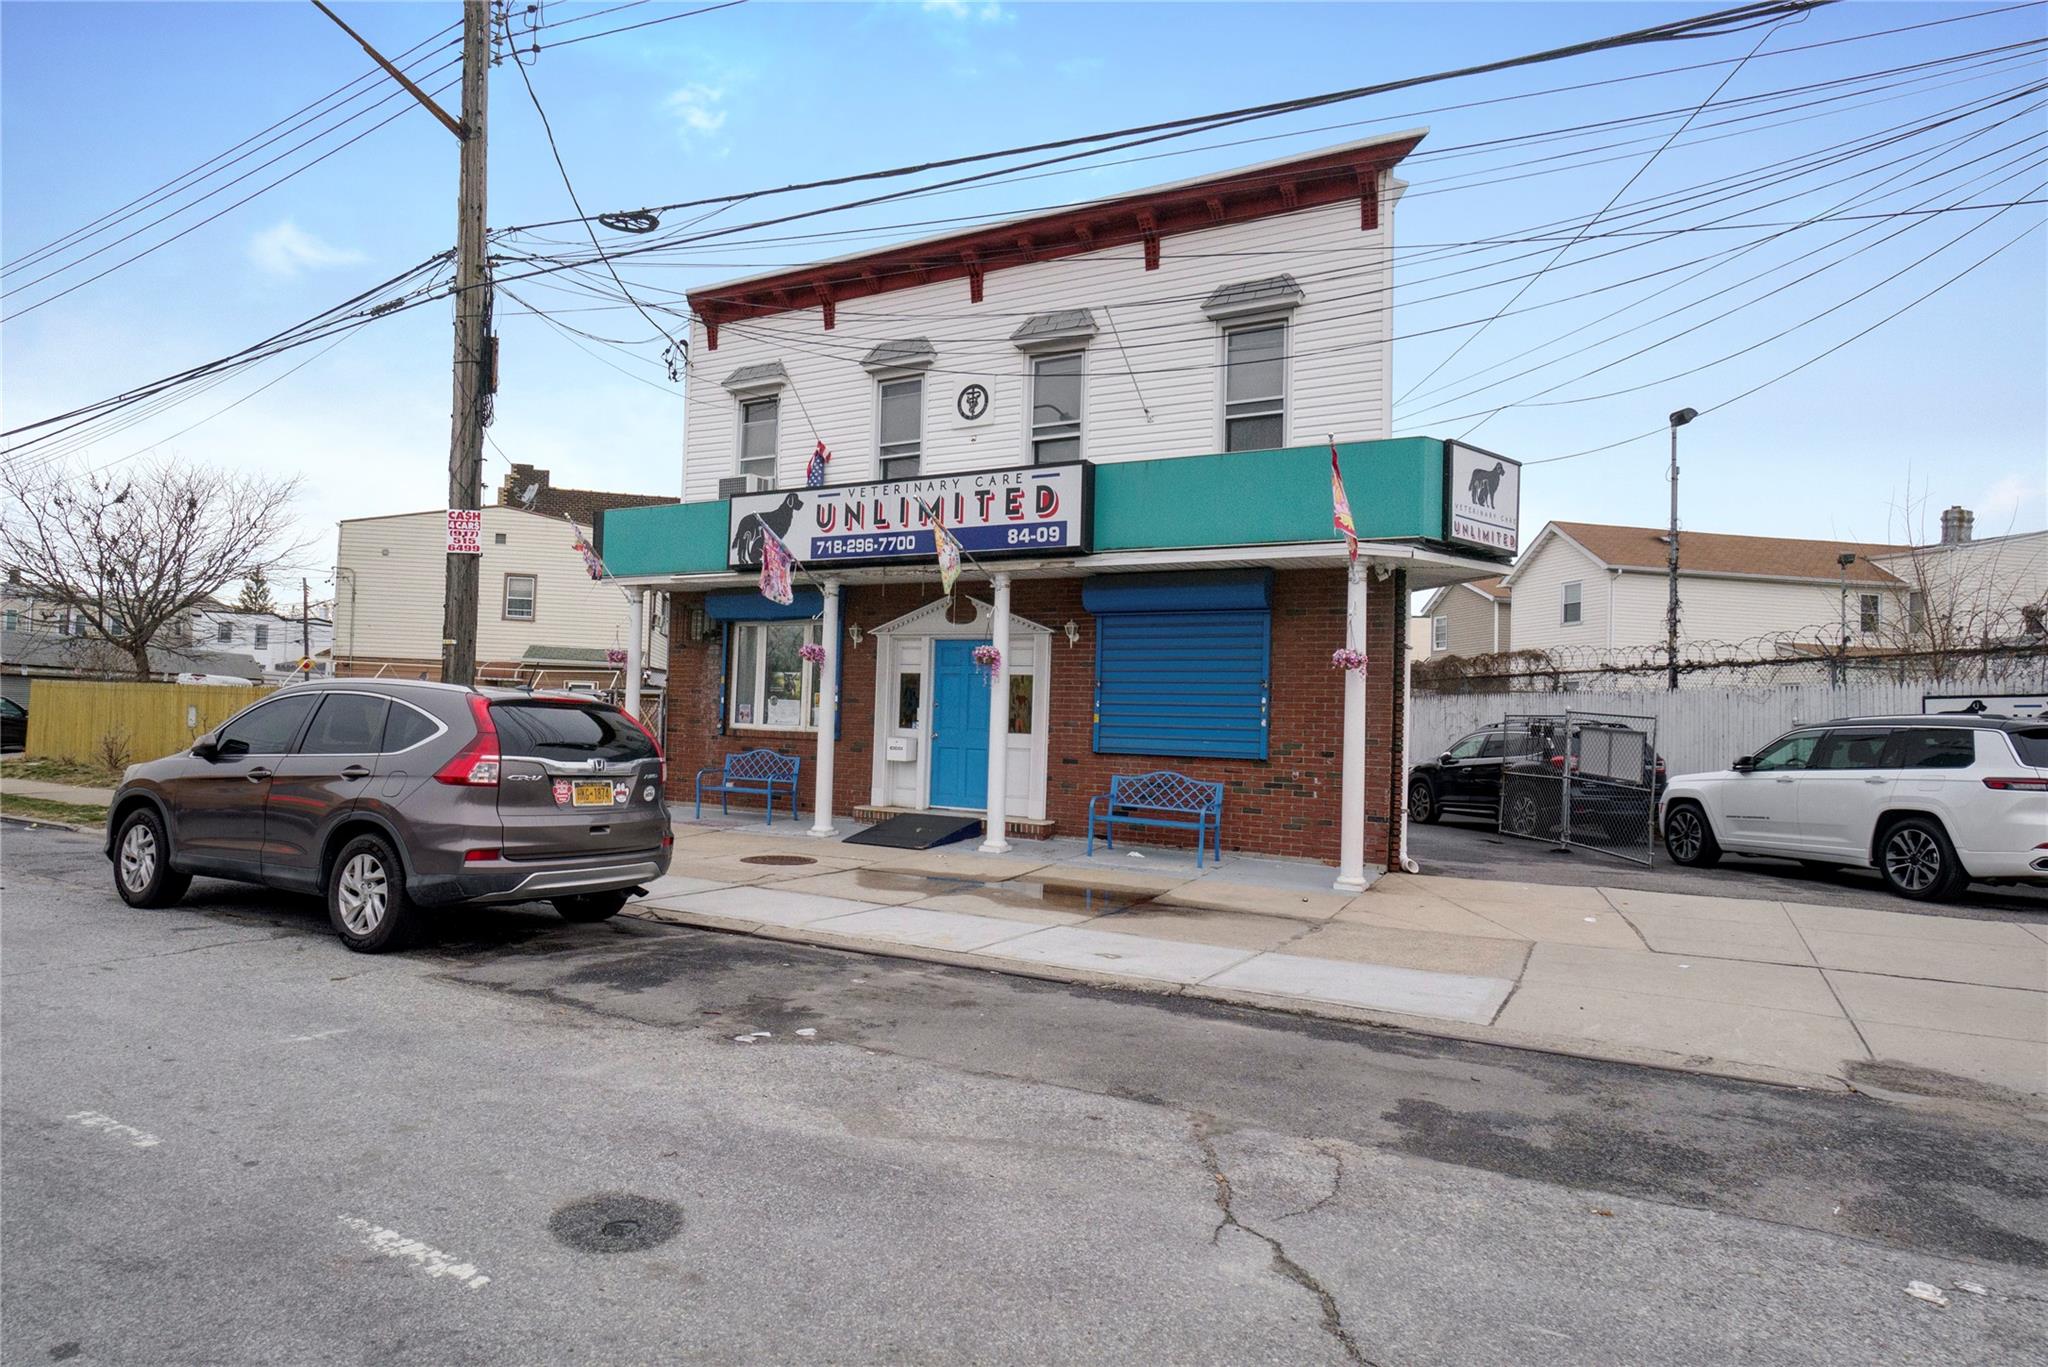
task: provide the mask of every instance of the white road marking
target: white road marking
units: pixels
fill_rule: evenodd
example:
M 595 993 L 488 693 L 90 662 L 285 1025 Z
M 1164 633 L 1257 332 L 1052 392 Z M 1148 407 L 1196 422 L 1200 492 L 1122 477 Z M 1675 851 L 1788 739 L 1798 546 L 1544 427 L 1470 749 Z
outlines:
M 142 1148 L 157 1146 L 162 1142 L 159 1137 L 131 1126 L 116 1121 L 102 1113 L 90 1109 L 68 1114 L 65 1118 L 86 1128 L 102 1130 L 111 1135 L 125 1138 L 132 1147 Z
M 410 1261 L 432 1279 L 452 1278 L 471 1289 L 479 1289 L 490 1282 L 491 1278 L 481 1274 L 473 1264 L 459 1261 L 452 1255 L 364 1219 L 345 1215 L 337 1217 L 341 1223 L 363 1235 L 365 1243 L 388 1256 Z
M 348 1028 L 336 1028 L 316 1033 L 287 1037 L 280 1041 L 285 1043 L 302 1042 L 311 1042 L 330 1038 L 348 1032 Z

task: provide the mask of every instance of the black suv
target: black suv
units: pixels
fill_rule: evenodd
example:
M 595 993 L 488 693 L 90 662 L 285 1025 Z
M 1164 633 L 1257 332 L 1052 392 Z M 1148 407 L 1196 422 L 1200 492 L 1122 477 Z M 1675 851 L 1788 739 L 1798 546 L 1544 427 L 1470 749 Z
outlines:
M 674 841 L 664 797 L 664 760 L 655 738 L 626 712 L 586 697 L 384 680 L 340 680 L 290 686 L 259 700 L 183 753 L 129 767 L 110 805 L 106 844 L 119 894 L 132 906 L 153 907 L 175 902 L 196 873 L 325 895 L 333 928 L 351 949 L 373 952 L 401 947 L 418 931 L 421 906 L 549 900 L 567 920 L 604 920 L 669 866 Z
M 1459 738 L 1435 760 L 1413 765 L 1408 788 L 1408 814 L 1413 821 L 1433 825 L 1444 813 L 1482 816 L 1497 820 L 1512 833 L 1537 836 L 1556 834 L 1564 775 L 1568 767 L 1576 776 L 1588 733 L 1623 732 L 1628 728 L 1588 718 L 1573 719 L 1570 740 L 1563 738 L 1564 722 L 1540 720 L 1511 727 L 1504 723 L 1490 724 Z M 1663 792 L 1667 776 L 1663 757 L 1653 754 L 1639 785 L 1581 778 L 1574 794 L 1573 816 L 1604 815 L 1604 808 L 1619 807 L 1648 819 L 1655 797 Z M 1560 781 L 1554 794 L 1541 784 L 1524 785 L 1517 810 L 1501 811 L 1502 775 L 1508 767 L 1523 775 L 1554 774 Z

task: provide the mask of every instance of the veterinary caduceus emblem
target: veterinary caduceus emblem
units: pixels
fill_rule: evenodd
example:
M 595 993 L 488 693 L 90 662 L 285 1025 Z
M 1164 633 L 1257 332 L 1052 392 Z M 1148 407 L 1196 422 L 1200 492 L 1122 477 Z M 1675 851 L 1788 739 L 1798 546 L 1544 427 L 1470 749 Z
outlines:
M 961 418 L 970 421 L 977 419 L 986 411 L 990 401 L 989 392 L 983 384 L 972 383 L 965 386 L 959 391 L 956 401 L 956 408 Z

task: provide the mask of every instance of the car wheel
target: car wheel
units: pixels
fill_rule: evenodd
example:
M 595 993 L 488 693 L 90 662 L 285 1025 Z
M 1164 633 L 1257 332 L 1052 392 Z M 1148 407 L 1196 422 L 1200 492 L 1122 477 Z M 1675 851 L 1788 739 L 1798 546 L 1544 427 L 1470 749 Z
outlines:
M 1690 867 L 1711 867 L 1719 861 L 1722 852 L 1702 809 L 1692 802 L 1673 805 L 1666 814 L 1664 836 L 1666 852 L 1675 863 Z
M 117 892 L 128 905 L 139 908 L 159 908 L 176 903 L 190 887 L 191 875 L 174 870 L 169 863 L 169 844 L 161 818 L 154 809 L 144 806 L 135 810 L 123 822 L 116 837 L 114 869 Z
M 1918 817 L 1902 819 L 1888 829 L 1879 843 L 1877 864 L 1882 877 L 1892 892 L 1914 900 L 1945 900 L 1961 890 L 1968 881 L 1948 837 L 1938 822 Z
M 356 952 L 377 953 L 403 948 L 415 935 L 420 914 L 405 890 L 403 865 L 389 841 L 378 835 L 364 835 L 347 842 L 333 862 L 327 878 L 327 901 L 331 924 L 346 946 Z
M 1441 811 L 1437 803 L 1433 785 L 1426 779 L 1416 779 L 1410 786 L 1408 812 L 1411 820 L 1424 824 L 1436 824 L 1440 818 Z
M 629 895 L 623 891 L 579 895 L 557 899 L 552 903 L 558 914 L 568 921 L 579 923 L 592 923 L 608 919 L 616 914 L 626 905 Z
M 1531 835 L 1537 830 L 1540 816 L 1538 804 L 1534 796 L 1526 793 L 1519 793 L 1509 800 L 1503 812 L 1503 827 L 1510 833 L 1521 835 Z

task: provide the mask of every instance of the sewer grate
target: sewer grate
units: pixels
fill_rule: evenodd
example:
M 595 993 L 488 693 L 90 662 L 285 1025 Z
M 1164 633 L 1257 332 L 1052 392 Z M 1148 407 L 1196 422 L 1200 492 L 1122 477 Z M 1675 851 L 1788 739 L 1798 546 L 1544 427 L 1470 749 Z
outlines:
M 665 1242 L 677 1234 L 682 1222 L 682 1209 L 673 1203 L 622 1193 L 607 1193 L 563 1205 L 554 1212 L 549 1221 L 550 1232 L 562 1243 L 581 1252 L 612 1253 L 640 1251 Z
M 818 860 L 804 856 L 776 854 L 766 854 L 742 857 L 739 862 L 751 865 L 780 866 L 798 866 L 815 864 Z

